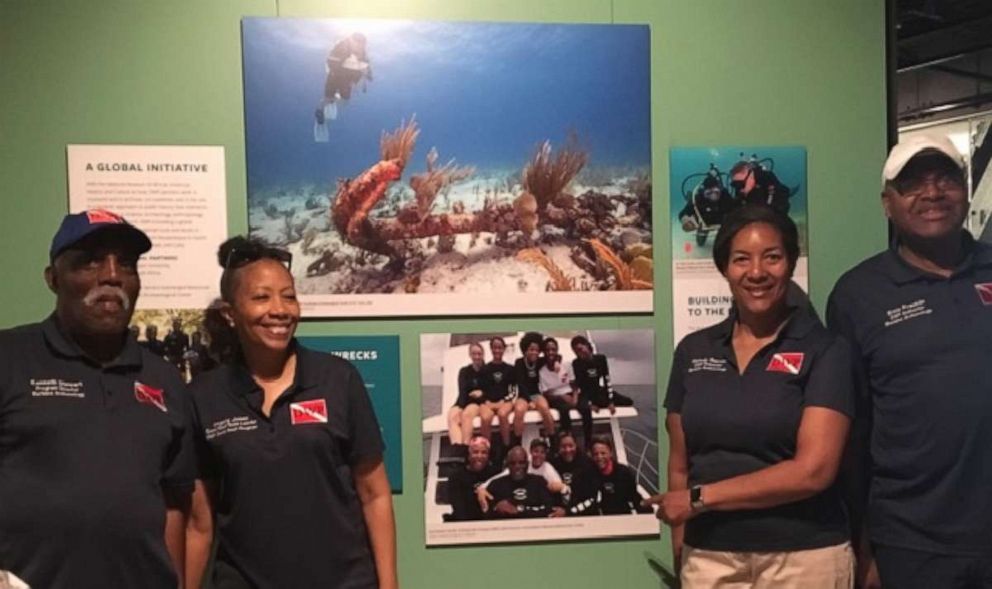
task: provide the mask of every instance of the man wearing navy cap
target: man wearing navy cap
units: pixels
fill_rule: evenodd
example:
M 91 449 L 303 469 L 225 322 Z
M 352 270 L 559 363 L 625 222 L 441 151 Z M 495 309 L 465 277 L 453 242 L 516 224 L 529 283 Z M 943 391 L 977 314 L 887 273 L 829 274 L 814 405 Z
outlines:
M 882 174 L 882 204 L 896 234 L 891 248 L 859 264 L 839 280 L 828 302 L 827 318 L 829 326 L 850 340 L 860 358 L 861 405 L 851 449 L 854 479 L 865 481 L 852 504 L 854 519 L 865 519 L 871 551 L 865 550 L 859 568 L 866 587 L 878 586 L 879 577 L 884 588 L 992 587 L 992 342 L 992 247 L 977 242 L 962 229 L 969 206 L 961 156 L 946 138 L 914 136 L 893 147 Z
M 95 587 L 176 588 L 181 577 L 185 513 L 194 474 L 183 385 L 175 369 L 139 346 L 127 329 L 140 289 L 138 258 L 152 247 L 149 237 L 119 216 L 106 211 L 92 210 L 66 216 L 52 241 L 45 281 L 56 296 L 55 312 L 40 323 L 0 331 L 0 570 L 11 572 L 36 589 Z

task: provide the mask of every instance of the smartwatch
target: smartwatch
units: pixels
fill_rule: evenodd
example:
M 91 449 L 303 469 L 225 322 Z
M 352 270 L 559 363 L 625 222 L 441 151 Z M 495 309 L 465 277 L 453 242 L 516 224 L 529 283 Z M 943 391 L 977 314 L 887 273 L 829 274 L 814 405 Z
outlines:
M 697 512 L 702 512 L 706 510 L 706 507 L 702 497 L 702 485 L 695 485 L 690 488 L 690 503 L 692 511 Z

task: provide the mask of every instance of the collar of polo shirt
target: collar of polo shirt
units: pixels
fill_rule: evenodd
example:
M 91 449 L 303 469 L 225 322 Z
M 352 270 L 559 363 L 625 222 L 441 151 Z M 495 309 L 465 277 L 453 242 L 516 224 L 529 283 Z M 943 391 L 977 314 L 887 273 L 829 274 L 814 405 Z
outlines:
M 314 352 L 299 344 L 295 337 L 290 344 L 290 349 L 296 353 L 296 367 L 293 381 L 288 390 L 297 391 L 310 389 L 322 385 L 320 372 L 315 369 L 316 364 L 311 357 Z M 231 378 L 230 389 L 239 395 L 244 396 L 260 390 L 259 386 L 254 380 L 244 363 L 237 365 L 235 369 L 231 371 Z
M 895 240 L 882 259 L 882 270 L 895 284 L 904 284 L 917 280 L 934 279 L 946 280 L 942 277 L 931 274 L 913 266 L 904 260 L 898 253 L 899 242 Z M 952 274 L 953 277 L 975 266 L 981 266 L 992 264 L 992 248 L 982 248 L 976 247 L 976 242 L 972 235 L 966 231 L 962 230 L 962 237 L 966 254 L 962 261 Z
M 53 352 L 65 358 L 90 359 L 81 349 L 77 344 L 66 337 L 59 326 L 57 316 L 53 312 L 42 324 L 42 332 L 46 342 Z M 131 337 L 126 337 L 124 345 L 117 357 L 107 364 L 103 365 L 104 368 L 124 367 L 140 369 L 142 365 L 141 348 L 135 339 Z
M 785 339 L 802 339 L 820 322 L 812 306 L 808 304 L 790 305 L 792 311 L 776 340 Z M 732 306 L 726 319 L 717 324 L 710 333 L 715 341 L 729 342 L 733 332 L 733 327 L 738 317 L 736 306 Z

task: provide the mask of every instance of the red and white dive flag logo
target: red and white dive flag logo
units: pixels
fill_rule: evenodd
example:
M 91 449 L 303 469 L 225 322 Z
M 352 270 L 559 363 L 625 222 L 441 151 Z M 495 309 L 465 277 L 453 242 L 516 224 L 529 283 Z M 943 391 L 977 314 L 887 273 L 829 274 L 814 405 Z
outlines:
M 980 283 L 974 285 L 975 288 L 982 303 L 987 306 L 992 305 L 992 283 Z
M 168 412 L 164 397 L 164 391 L 161 389 L 157 389 L 139 382 L 135 381 L 134 386 L 134 394 L 137 401 L 141 403 L 153 405 L 164 412 Z
M 771 371 L 782 372 L 790 374 L 799 374 L 801 369 L 804 357 L 804 353 L 776 353 L 773 356 L 766 370 Z
M 87 211 L 87 217 L 90 224 L 99 223 L 116 223 L 118 224 L 123 223 L 123 219 L 119 216 L 109 211 L 101 209 L 95 209 Z
M 290 404 L 291 422 L 294 425 L 316 423 L 328 423 L 328 417 L 326 403 L 325 399 L 318 399 L 316 400 L 306 401 Z

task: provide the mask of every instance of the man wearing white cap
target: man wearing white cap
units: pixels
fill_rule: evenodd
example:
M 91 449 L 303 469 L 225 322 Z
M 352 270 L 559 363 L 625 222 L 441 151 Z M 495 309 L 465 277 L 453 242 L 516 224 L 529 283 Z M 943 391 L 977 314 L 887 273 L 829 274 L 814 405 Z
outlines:
M 896 236 L 889 249 L 859 264 L 840 278 L 828 301 L 828 326 L 849 339 L 860 358 L 859 375 L 861 403 L 850 451 L 853 479 L 862 479 L 860 499 L 852 502 L 853 521 L 864 521 L 867 534 L 859 570 L 866 587 L 877 586 L 879 577 L 885 588 L 992 587 L 992 316 L 992 247 L 975 241 L 962 228 L 969 206 L 961 156 L 945 138 L 914 136 L 893 147 L 882 173 L 882 204 Z

